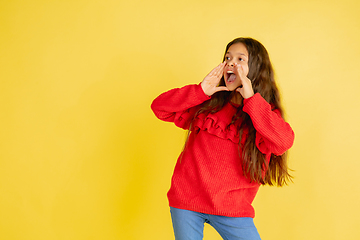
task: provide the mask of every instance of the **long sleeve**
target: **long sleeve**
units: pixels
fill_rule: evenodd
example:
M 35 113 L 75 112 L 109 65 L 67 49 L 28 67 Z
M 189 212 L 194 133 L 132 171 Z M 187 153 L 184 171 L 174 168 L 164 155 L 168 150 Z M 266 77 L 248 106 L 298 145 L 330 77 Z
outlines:
M 151 107 L 153 111 L 157 118 L 164 121 L 173 122 L 179 127 L 184 129 L 188 129 L 191 120 L 197 110 L 196 106 L 197 106 L 211 98 L 205 94 L 199 84 L 195 84 L 191 85 L 188 85 L 181 88 L 177 88 L 173 89 L 161 94 L 152 102 Z
M 281 155 L 293 145 L 294 137 L 294 133 L 292 129 L 288 123 L 282 118 L 279 111 L 277 110 L 272 111 L 271 106 L 258 92 L 252 97 L 244 100 L 244 106 L 243 111 L 248 113 L 256 130 L 256 144 L 258 148 L 262 153 L 266 154 L 270 154 Z
M 242 149 L 239 149 L 239 125 L 241 120 L 233 122 L 233 116 L 238 112 L 238 107 L 230 103 L 225 104 L 222 109 L 214 113 L 204 112 L 194 116 L 204 102 L 210 99 L 203 91 L 200 85 L 190 85 L 183 88 L 173 89 L 158 96 L 153 102 L 151 107 L 156 116 L 161 120 L 173 122 L 178 126 L 187 129 L 192 121 L 192 130 L 187 141 L 186 147 L 181 153 L 175 167 L 171 182 L 171 187 L 167 194 L 170 206 L 172 207 L 210 214 L 233 217 L 255 217 L 254 209 L 251 205 L 259 188 L 260 184 L 249 180 L 243 171 L 241 155 Z M 271 151 L 277 153 L 289 147 L 289 141 L 281 142 L 283 135 L 288 135 L 291 130 L 278 114 L 272 111 L 270 106 L 260 95 L 244 102 L 244 107 L 252 118 L 257 131 L 256 135 L 257 147 L 270 158 Z M 280 132 L 280 136 L 273 136 L 273 132 Z M 243 133 L 245 141 L 247 135 Z

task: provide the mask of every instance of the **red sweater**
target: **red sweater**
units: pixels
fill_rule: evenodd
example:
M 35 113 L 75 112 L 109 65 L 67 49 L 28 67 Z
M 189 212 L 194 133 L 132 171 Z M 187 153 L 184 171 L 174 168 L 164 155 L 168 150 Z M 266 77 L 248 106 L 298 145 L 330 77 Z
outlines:
M 211 214 L 234 217 L 254 217 L 255 215 L 252 203 L 259 188 L 260 184 L 249 181 L 243 174 L 239 152 L 239 133 L 237 129 L 238 122 L 229 126 L 236 111 L 236 107 L 229 102 L 219 111 L 213 114 L 201 114 L 197 116 L 193 123 L 192 131 L 189 137 L 187 146 L 179 158 L 175 167 L 168 196 L 169 203 L 171 207 Z M 266 155 L 266 160 L 270 160 L 271 153 L 281 155 L 293 145 L 294 134 L 289 124 L 284 121 L 277 110 L 272 111 L 270 104 L 263 99 L 258 92 L 252 97 L 244 100 L 243 111 L 249 115 L 256 130 L 256 145 L 261 152 Z M 184 129 L 188 129 L 191 121 L 200 104 L 210 99 L 203 91 L 200 85 L 189 85 L 184 87 L 173 89 L 162 94 L 155 99 L 150 107 L 159 119 L 175 123 L 175 125 Z M 246 131 L 244 131 L 242 141 L 246 141 Z

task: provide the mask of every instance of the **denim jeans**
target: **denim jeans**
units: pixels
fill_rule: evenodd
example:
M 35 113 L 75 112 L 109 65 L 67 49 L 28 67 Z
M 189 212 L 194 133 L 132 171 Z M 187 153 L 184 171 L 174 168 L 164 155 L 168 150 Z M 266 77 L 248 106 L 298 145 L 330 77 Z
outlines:
M 186 210 L 170 207 L 171 214 L 175 237 L 176 240 L 203 240 L 203 235 L 204 223 L 208 223 L 220 234 L 223 239 L 228 240 L 261 240 L 260 236 L 255 226 L 252 218 L 246 217 L 230 217 L 207 214 Z

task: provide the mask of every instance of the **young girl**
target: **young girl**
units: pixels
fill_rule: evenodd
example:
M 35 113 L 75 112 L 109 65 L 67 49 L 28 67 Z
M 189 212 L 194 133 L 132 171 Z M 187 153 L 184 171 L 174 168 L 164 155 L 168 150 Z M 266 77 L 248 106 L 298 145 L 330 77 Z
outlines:
M 251 204 L 258 190 L 260 185 L 275 185 L 282 186 L 291 181 L 286 162 L 286 152 L 293 144 L 294 134 L 289 124 L 283 120 L 279 92 L 275 84 L 273 69 L 267 52 L 262 44 L 251 38 L 236 38 L 227 45 L 223 62 L 212 70 L 199 85 L 189 85 L 167 91 L 156 98 L 151 105 L 153 111 L 158 118 L 165 121 L 173 122 L 179 127 L 190 130 L 183 150 L 179 157 L 175 167 L 168 195 L 175 237 L 176 240 L 190 239 L 195 240 L 203 238 L 204 223 L 208 223 L 215 228 L 224 239 L 261 239 L 253 222 L 254 210 Z

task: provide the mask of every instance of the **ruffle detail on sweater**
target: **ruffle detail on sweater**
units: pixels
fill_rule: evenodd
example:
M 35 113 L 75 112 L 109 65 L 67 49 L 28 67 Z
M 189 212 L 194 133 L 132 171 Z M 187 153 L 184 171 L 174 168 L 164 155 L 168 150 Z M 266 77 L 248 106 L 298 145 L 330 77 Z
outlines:
M 198 115 L 197 115 L 195 119 L 193 127 L 193 131 L 197 132 L 200 130 L 206 131 L 211 134 L 219 137 L 224 139 L 228 139 L 235 143 L 239 143 L 239 131 L 238 129 L 239 123 L 235 124 L 226 123 L 226 122 L 219 120 L 219 119 L 216 115 L 212 114 L 206 114 L 202 113 Z

